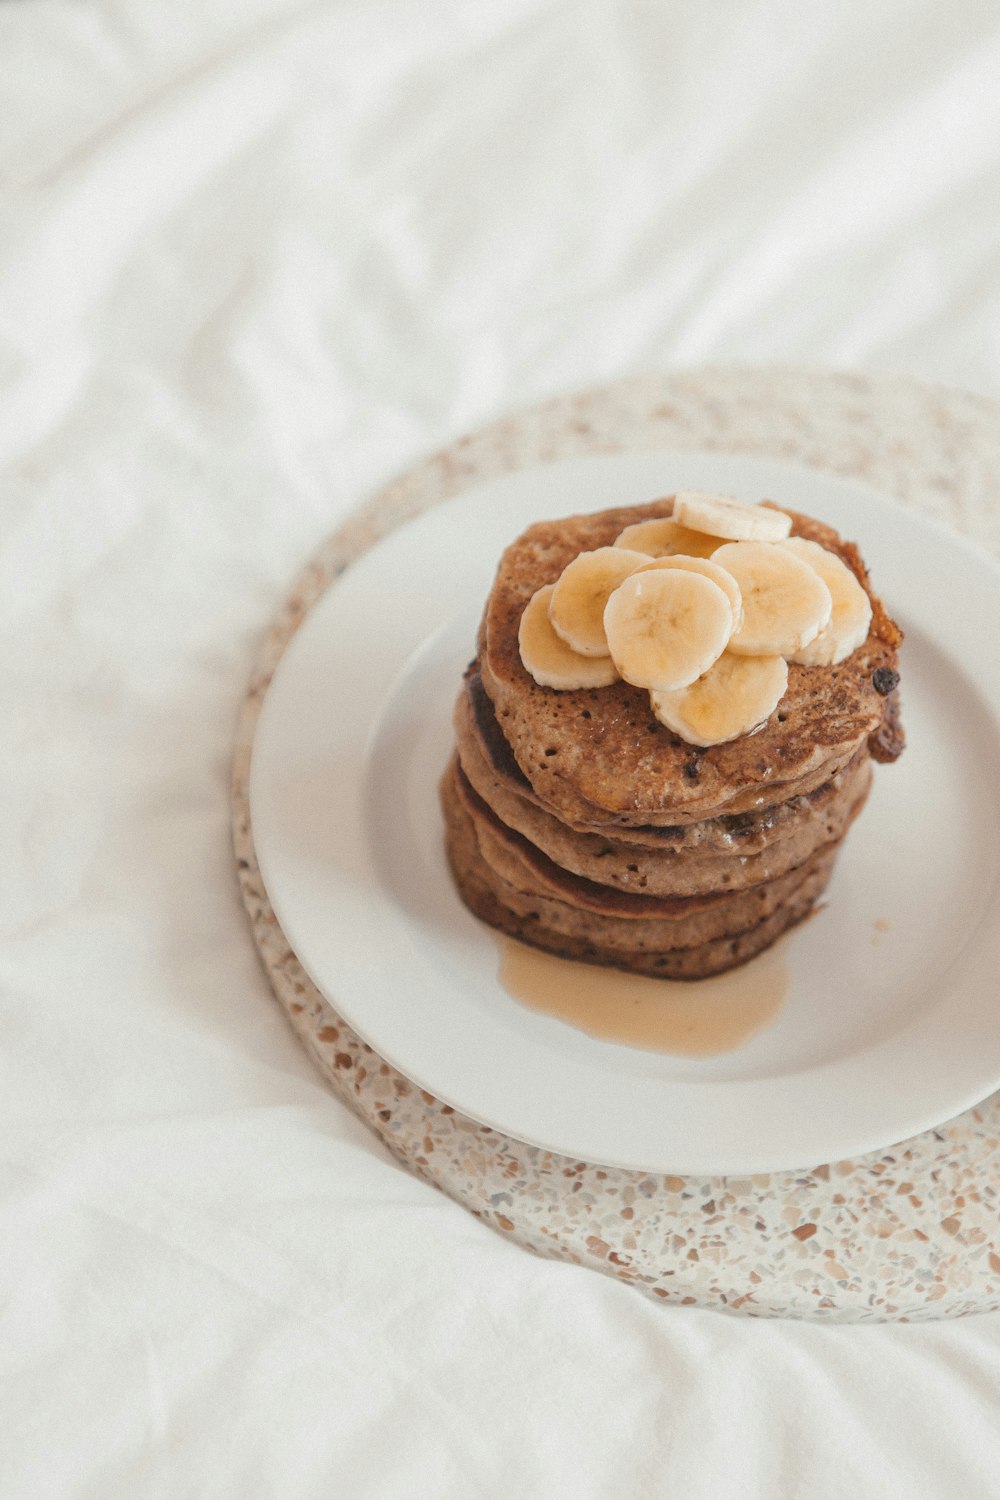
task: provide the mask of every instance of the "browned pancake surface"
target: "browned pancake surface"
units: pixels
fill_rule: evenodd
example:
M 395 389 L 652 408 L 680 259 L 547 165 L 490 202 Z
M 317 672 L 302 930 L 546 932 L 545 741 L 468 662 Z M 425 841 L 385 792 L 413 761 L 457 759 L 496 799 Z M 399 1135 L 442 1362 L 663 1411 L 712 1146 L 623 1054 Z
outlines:
M 503 758 L 497 764 L 477 730 L 470 682 L 459 695 L 454 718 L 461 767 L 475 791 L 505 825 L 529 840 L 560 866 L 590 880 L 624 890 L 661 895 L 690 895 L 719 890 L 733 890 L 774 878 L 803 863 L 820 846 L 840 837 L 863 803 L 869 788 L 872 770 L 864 747 L 848 765 L 820 789 L 758 814 L 745 814 L 672 828 L 573 830 L 545 810 L 519 772 L 510 773 Z
M 656 924 L 623 923 L 629 930 L 625 934 L 612 916 L 601 918 L 545 898 L 528 898 L 497 875 L 483 858 L 472 821 L 454 790 L 454 778 L 449 772 L 442 785 L 448 858 L 459 892 L 471 911 L 496 929 L 557 955 L 658 977 L 695 980 L 728 970 L 754 957 L 791 926 L 808 915 L 828 882 L 836 848 L 811 862 L 797 886 L 781 904 L 760 919 L 746 921 L 743 926 L 683 947 L 669 944 L 676 927 L 660 934 Z M 637 934 L 636 925 L 646 928 Z
M 506 904 L 520 916 L 536 910 L 551 928 L 575 936 L 586 934 L 608 947 L 645 951 L 688 947 L 743 931 L 768 917 L 786 903 L 817 866 L 833 858 L 837 842 L 824 846 L 800 867 L 774 880 L 740 890 L 685 897 L 661 897 L 621 892 L 568 873 L 499 823 L 456 771 L 441 795 L 456 800 L 472 823 L 481 856 Z
M 577 553 L 611 543 L 627 524 L 672 513 L 672 499 L 645 506 L 623 508 L 533 525 L 504 552 L 480 631 L 480 668 L 502 732 L 524 776 L 550 812 L 568 823 L 680 824 L 773 805 L 823 784 L 850 760 L 867 739 L 877 759 L 891 759 L 903 748 L 895 698 L 878 688 L 893 680 L 901 634 L 872 590 L 858 550 L 829 527 L 792 511 L 793 534 L 815 541 L 839 555 L 859 579 L 872 600 L 873 621 L 866 641 L 844 663 L 823 669 L 790 665 L 788 690 L 776 713 L 759 731 L 727 744 L 696 750 L 657 722 L 646 693 L 623 683 L 596 690 L 557 691 L 537 686 L 521 664 L 517 636 L 521 612 L 537 588 L 554 581 Z

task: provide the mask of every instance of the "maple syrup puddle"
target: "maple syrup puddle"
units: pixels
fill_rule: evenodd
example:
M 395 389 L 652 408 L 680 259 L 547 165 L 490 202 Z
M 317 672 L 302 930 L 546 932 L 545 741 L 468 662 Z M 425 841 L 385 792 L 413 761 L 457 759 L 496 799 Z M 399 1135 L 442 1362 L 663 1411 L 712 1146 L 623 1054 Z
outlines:
M 720 976 L 691 981 L 657 979 L 557 957 L 507 937 L 498 937 L 501 955 L 498 980 L 511 997 L 532 1010 L 551 1015 L 599 1039 L 679 1056 L 710 1057 L 733 1051 L 774 1021 L 784 1006 L 790 985 L 787 961 L 780 943 L 743 965 Z

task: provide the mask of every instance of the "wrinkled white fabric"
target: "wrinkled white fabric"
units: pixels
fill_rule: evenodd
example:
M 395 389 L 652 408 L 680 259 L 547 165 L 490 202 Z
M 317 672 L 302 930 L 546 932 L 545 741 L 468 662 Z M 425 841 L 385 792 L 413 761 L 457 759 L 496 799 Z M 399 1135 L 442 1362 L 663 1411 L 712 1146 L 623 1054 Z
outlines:
M 652 1304 L 610 1279 L 527 1256 L 402 1170 L 321 1083 L 272 1000 L 257 962 L 231 870 L 226 787 L 235 719 L 262 628 L 308 553 L 372 487 L 470 426 L 549 394 L 640 371 L 711 362 L 819 364 L 901 372 L 1000 396 L 1000 110 L 1000 16 L 986 1 L 889 0 L 881 5 L 487 0 L 177 0 L 29 0 L 0 7 L 0 827 L 0 1494 L 42 1500 L 70 1497 L 699 1497 L 992 1497 L 1000 1468 L 1000 1319 L 879 1329 L 758 1323 Z

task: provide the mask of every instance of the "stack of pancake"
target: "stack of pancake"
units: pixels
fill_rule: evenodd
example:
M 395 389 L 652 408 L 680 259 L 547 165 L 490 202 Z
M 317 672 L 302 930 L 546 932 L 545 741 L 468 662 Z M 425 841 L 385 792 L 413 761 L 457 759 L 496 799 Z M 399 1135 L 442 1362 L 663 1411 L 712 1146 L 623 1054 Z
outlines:
M 535 524 L 506 550 L 483 616 L 476 657 L 467 671 L 455 712 L 457 752 L 441 783 L 449 859 L 459 891 L 470 909 L 495 928 L 554 954 L 656 976 L 696 980 L 745 962 L 808 914 L 826 886 L 842 839 L 866 800 L 872 777 L 871 760 L 891 761 L 901 752 L 896 665 L 900 633 L 873 592 L 857 549 L 820 522 L 792 513 L 792 534 L 818 543 L 844 560 L 870 597 L 873 612 L 867 638 L 844 660 L 833 666 L 789 665 L 787 690 L 776 711 L 755 732 L 705 748 L 692 747 L 654 716 L 649 693 L 620 680 L 609 686 L 558 691 L 535 682 L 522 663 L 517 632 L 526 603 L 580 553 L 610 545 L 631 524 L 672 514 L 672 500 Z

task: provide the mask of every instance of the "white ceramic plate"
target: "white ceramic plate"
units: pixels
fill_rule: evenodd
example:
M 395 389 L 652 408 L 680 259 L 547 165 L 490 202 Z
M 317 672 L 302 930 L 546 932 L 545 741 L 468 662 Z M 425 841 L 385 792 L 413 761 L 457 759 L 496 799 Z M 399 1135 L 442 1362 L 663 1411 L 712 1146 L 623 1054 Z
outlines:
M 348 570 L 316 605 L 286 651 L 269 689 L 255 735 L 250 790 L 254 841 L 264 881 L 278 920 L 303 966 L 332 1005 L 383 1058 L 457 1110 L 515 1137 L 584 1160 L 635 1169 L 705 1174 L 741 1174 L 807 1166 L 881 1148 L 951 1118 L 1000 1086 L 1000 620 L 1000 573 L 978 549 L 866 488 L 797 466 L 736 455 L 631 454 L 576 460 L 522 471 L 468 491 L 397 530 Z M 896 765 L 877 769 L 873 795 L 842 850 L 824 910 L 786 939 L 792 993 L 778 1021 L 734 1053 L 707 1060 L 682 1059 L 604 1042 L 516 1002 L 497 983 L 498 947 L 491 933 L 466 911 L 453 889 L 444 860 L 436 784 L 451 752 L 451 710 L 501 549 L 533 520 L 649 499 L 685 486 L 774 499 L 824 519 L 860 543 L 880 593 L 907 633 L 902 658 L 906 753 Z

